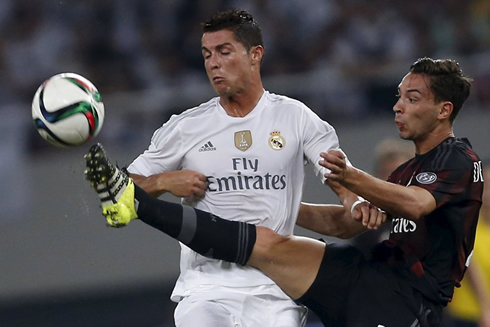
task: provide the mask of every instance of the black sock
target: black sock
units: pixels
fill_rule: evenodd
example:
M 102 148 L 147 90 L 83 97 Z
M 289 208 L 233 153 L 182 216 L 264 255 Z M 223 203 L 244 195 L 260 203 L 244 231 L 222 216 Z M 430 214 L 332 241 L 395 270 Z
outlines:
M 229 221 L 204 211 L 187 206 L 156 199 L 135 185 L 135 199 L 139 202 L 137 212 L 140 220 L 178 240 L 200 254 L 212 258 L 237 263 L 244 266 L 251 255 L 256 238 L 256 226 L 243 222 Z

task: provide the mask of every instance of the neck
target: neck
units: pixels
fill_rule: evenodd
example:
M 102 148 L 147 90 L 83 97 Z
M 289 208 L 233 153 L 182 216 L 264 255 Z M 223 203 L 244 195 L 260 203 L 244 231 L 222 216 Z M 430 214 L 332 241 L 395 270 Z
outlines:
M 414 140 L 415 147 L 416 149 L 416 153 L 420 155 L 424 154 L 428 152 L 434 148 L 446 139 L 450 137 L 454 137 L 454 134 L 452 129 L 448 130 L 450 131 L 439 132 L 441 133 L 435 132 L 431 133 L 431 134 L 420 140 Z
M 245 93 L 240 94 L 236 94 L 232 96 L 228 96 L 226 95 L 220 96 L 220 103 L 225 110 L 229 116 L 236 117 L 244 117 L 250 113 L 255 107 L 265 91 L 261 88 L 262 89 L 252 92 Z

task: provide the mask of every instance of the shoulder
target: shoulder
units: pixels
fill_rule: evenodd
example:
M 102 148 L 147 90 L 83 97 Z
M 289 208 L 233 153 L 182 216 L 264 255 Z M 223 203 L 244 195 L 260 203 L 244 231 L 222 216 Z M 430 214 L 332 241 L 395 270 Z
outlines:
M 290 107 L 291 109 L 302 110 L 308 110 L 312 110 L 308 107 L 302 102 L 296 99 L 294 99 L 284 95 L 280 95 L 268 92 L 266 92 L 267 99 L 270 105 L 273 106 L 280 106 L 284 109 L 284 106 Z
M 173 136 L 179 135 L 180 131 L 185 129 L 187 124 L 195 124 L 196 120 L 201 121 L 214 112 L 213 108 L 216 108 L 217 102 L 217 98 L 212 98 L 212 99 L 195 107 L 186 110 L 179 114 L 174 114 L 154 132 L 152 139 L 155 141 L 157 140 L 166 139 Z
M 467 138 L 454 138 L 453 142 L 455 147 L 460 154 L 472 162 L 480 160 L 478 156 L 475 151 L 474 151 L 470 142 Z
M 432 165 L 435 170 L 452 170 L 472 168 L 474 163 L 480 160 L 472 148 L 471 145 L 467 139 L 452 137 L 447 139 L 437 146 L 432 152 Z
M 215 97 L 206 102 L 199 105 L 195 107 L 187 109 L 181 113 L 172 115 L 171 119 L 179 121 L 203 116 L 212 114 L 212 109 L 216 108 L 217 104 L 217 98 Z
M 320 118 L 316 112 L 315 112 L 305 104 L 299 100 L 283 95 L 274 94 L 274 93 L 267 92 L 266 96 L 267 96 L 268 107 L 273 110 L 277 110 L 279 115 L 287 114 L 289 117 L 293 116 L 300 122 L 313 122 L 316 124 L 318 123 L 327 124 L 327 122 Z
M 204 118 L 206 116 L 213 114 L 213 109 L 216 108 L 217 102 L 217 98 L 212 98 L 212 99 L 195 107 L 187 109 L 179 114 L 173 114 L 166 123 L 164 123 L 162 127 L 171 125 L 173 126 L 177 126 L 189 120 L 200 119 Z

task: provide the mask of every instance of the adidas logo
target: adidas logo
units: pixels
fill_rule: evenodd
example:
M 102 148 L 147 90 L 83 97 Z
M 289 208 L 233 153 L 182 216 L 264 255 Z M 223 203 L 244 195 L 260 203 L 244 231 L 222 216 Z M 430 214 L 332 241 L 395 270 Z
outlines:
M 212 141 L 209 141 L 203 145 L 199 150 L 199 152 L 214 151 L 216 150 L 216 146 L 215 148 L 214 145 L 210 142 Z

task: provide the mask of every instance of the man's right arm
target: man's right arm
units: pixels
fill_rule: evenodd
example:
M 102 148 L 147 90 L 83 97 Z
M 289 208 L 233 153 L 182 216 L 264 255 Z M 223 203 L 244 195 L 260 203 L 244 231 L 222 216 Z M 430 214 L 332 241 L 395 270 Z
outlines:
M 381 180 L 359 169 L 348 165 L 344 154 L 339 151 L 333 150 L 326 153 L 320 153 L 323 160 L 318 163 L 331 171 L 325 177 L 338 183 L 344 187 L 357 194 L 395 217 L 402 217 L 411 220 L 417 220 L 435 210 L 436 206 L 436 201 L 433 195 L 426 189 L 415 185 L 405 186 L 392 183 Z
M 154 197 L 158 197 L 165 193 L 169 192 L 178 197 L 189 197 L 198 199 L 204 197 L 204 194 L 208 186 L 206 176 L 196 171 L 190 170 L 180 170 L 174 171 L 165 172 L 153 175 L 147 177 L 140 175 L 130 173 L 129 175 L 138 186 Z

